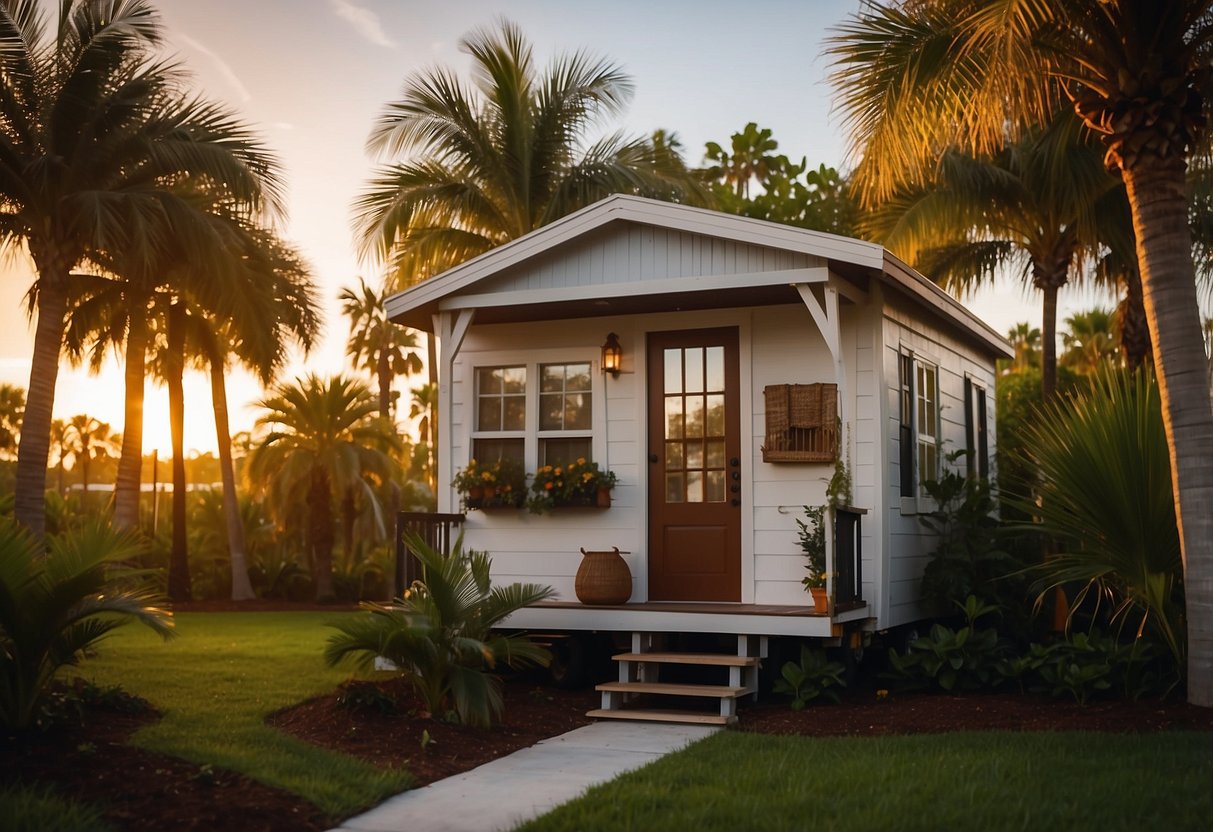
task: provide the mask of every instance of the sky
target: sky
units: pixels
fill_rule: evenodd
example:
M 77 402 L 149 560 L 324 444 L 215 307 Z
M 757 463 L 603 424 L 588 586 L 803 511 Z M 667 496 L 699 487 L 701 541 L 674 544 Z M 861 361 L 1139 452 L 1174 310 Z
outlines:
M 756 0 L 742 4 L 715 0 L 620 0 L 596 4 L 549 0 L 159 0 L 170 51 L 190 69 L 202 94 L 228 103 L 257 128 L 281 160 L 288 185 L 285 235 L 307 256 L 326 307 L 325 337 L 319 347 L 287 368 L 285 379 L 305 372 L 336 373 L 347 367 L 344 351 L 348 328 L 335 299 L 341 287 L 379 278 L 374 265 L 359 260 L 350 230 L 350 207 L 377 162 L 363 149 L 371 125 L 386 103 L 397 99 L 407 77 L 441 64 L 465 71 L 469 60 L 458 48 L 460 37 L 505 17 L 522 26 L 543 66 L 552 56 L 582 49 L 617 62 L 633 79 L 636 93 L 618 126 L 633 134 L 647 134 L 658 127 L 679 133 L 690 164 L 700 164 L 705 141 L 726 142 L 750 120 L 772 130 L 783 154 L 847 169 L 846 143 L 839 114 L 832 112 L 823 43 L 831 27 L 859 8 L 858 0 Z M 20 257 L 0 262 L 0 382 L 28 385 L 32 335 L 21 301 L 32 280 L 30 268 Z M 122 430 L 121 366 L 113 357 L 97 378 L 65 367 L 59 375 L 55 415 L 61 418 L 86 412 Z M 1004 332 L 1020 320 L 1040 324 L 1040 306 L 1015 282 L 984 291 L 967 303 L 997 331 Z M 197 374 L 187 379 L 186 446 L 202 452 L 216 447 L 206 379 Z M 145 410 L 145 448 L 167 454 L 169 442 L 167 396 L 149 380 Z M 229 382 L 233 432 L 251 428 L 262 391 L 250 377 L 236 372 Z M 1062 292 L 1060 317 L 1111 299 L 1070 290 Z

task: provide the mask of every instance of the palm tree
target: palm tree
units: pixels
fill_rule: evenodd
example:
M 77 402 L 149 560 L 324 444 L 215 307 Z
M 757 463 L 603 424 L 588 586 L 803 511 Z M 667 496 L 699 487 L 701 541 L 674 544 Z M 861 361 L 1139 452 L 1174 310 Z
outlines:
M 435 457 L 437 438 L 437 427 L 438 385 L 432 382 L 412 389 L 412 399 L 410 403 L 409 418 L 418 420 L 419 434 L 425 446 L 425 479 L 433 494 L 437 490 Z
M 476 30 L 461 40 L 461 48 L 472 57 L 473 86 L 466 85 L 448 68 L 435 68 L 407 80 L 401 99 L 388 105 L 373 129 L 367 146 L 382 157 L 409 154 L 407 159 L 380 168 L 355 204 L 355 228 L 366 256 L 390 262 L 388 288 L 397 292 L 612 194 L 631 193 L 667 199 L 702 202 L 706 194 L 680 161 L 672 165 L 671 145 L 612 133 L 590 144 L 586 140 L 604 118 L 619 113 L 632 95 L 632 83 L 619 67 L 581 51 L 558 58 L 543 72 L 536 66 L 531 47 L 517 26 L 502 20 L 497 30 Z M 435 341 L 431 333 L 427 339 L 430 383 L 438 383 Z
M 1213 708 L 1213 467 L 1206 461 L 1213 444 L 1213 411 L 1206 376 L 1185 181 L 1189 160 L 1207 151 L 1210 110 L 1209 42 L 1213 39 L 1213 0 L 1115 0 L 1009 4 L 1000 0 L 916 0 L 899 7 L 871 3 L 839 29 L 830 50 L 853 147 L 865 157 L 860 188 L 880 200 L 906 183 L 925 180 L 945 147 L 958 146 L 976 154 L 991 153 L 1028 125 L 1046 123 L 1061 111 L 1073 110 L 1104 143 L 1107 161 L 1123 179 L 1131 211 L 1143 297 L 1158 375 L 1184 563 L 1189 647 L 1189 700 Z
M 110 425 L 86 414 L 78 414 L 67 420 L 64 429 L 63 450 L 61 456 L 65 457 L 70 456 L 80 468 L 82 487 L 81 506 L 87 508 L 88 504 L 90 477 L 90 467 L 93 462 L 111 458 L 117 447 L 117 440 Z
M 11 459 L 18 446 L 22 419 L 25 406 L 25 390 L 15 385 L 5 383 L 0 385 L 0 458 Z
M 293 508 L 306 507 L 306 537 L 317 599 L 332 598 L 332 555 L 335 539 L 334 505 L 352 495 L 374 510 L 379 506 L 374 490 L 389 480 L 394 466 L 388 454 L 399 442 L 376 415 L 377 403 L 365 384 L 339 376 L 327 379 L 312 375 L 276 389 L 276 394 L 258 404 L 267 411 L 256 422 L 269 432 L 249 458 L 247 477 L 264 493 L 281 526 Z
M 1061 358 L 1061 363 L 1081 374 L 1091 376 L 1097 374 L 1103 368 L 1121 364 L 1115 320 L 1112 312 L 1098 307 L 1087 311 L 1074 314 L 1065 319 L 1066 330 L 1061 334 L 1066 351 Z
M 1007 338 L 1014 351 L 1014 357 L 1007 368 L 1008 372 L 1021 372 L 1031 369 L 1039 369 L 1041 358 L 1040 346 L 1041 342 L 1041 333 L 1039 329 L 1033 327 L 1027 322 L 1022 322 L 1017 324 L 1008 331 Z
M 199 97 L 185 95 L 184 75 L 176 64 L 156 59 L 163 26 L 148 0 L 62 0 L 49 35 L 45 14 L 36 0 L 1 0 L 0 5 L 0 94 L 5 102 L 0 127 L 0 198 L 5 246 L 26 246 L 38 276 L 31 295 L 38 314 L 26 412 L 18 460 L 15 517 L 37 537 L 44 533 L 43 503 L 51 421 L 69 290 L 75 271 L 92 266 L 108 253 L 122 252 L 128 262 L 145 261 L 188 239 L 192 262 L 208 262 L 218 250 L 208 230 L 196 223 L 198 206 L 174 184 L 187 180 L 222 190 L 229 200 L 250 210 L 277 205 L 279 196 L 273 161 L 229 112 Z M 136 429 L 124 441 L 142 439 Z
M 377 384 L 380 417 L 390 420 L 394 404 L 391 387 L 394 376 L 409 375 L 422 371 L 422 361 L 418 353 L 415 333 L 388 321 L 385 308 L 386 292 L 374 290 L 360 277 L 357 289 L 343 288 L 338 296 L 344 315 L 350 319 L 350 335 L 347 345 L 347 353 L 358 369 L 367 371 Z
M 1078 270 L 1083 253 L 1098 248 L 1096 209 L 1101 198 L 1115 189 L 1116 181 L 1105 173 L 1101 151 L 1093 141 L 1082 139 L 1076 120 L 1067 116 L 1044 130 L 1037 131 L 985 158 L 952 150 L 945 153 L 930 180 L 903 185 L 890 198 L 870 207 L 862 222 L 862 235 L 881 241 L 944 287 L 960 295 L 973 291 L 980 281 L 991 281 L 1008 266 L 1017 268 L 1022 279 L 1042 294 L 1042 394 L 1049 401 L 1056 389 L 1058 293 Z
M 705 157 L 712 164 L 702 172 L 708 180 L 720 180 L 733 191 L 733 196 L 738 200 L 748 200 L 751 183 L 755 180 L 763 180 L 778 158 L 774 153 L 778 147 L 778 142 L 772 138 L 772 131 L 768 128 L 759 128 L 756 122 L 749 122 L 742 131 L 732 134 L 730 147 L 731 153 L 716 142 L 706 142 Z

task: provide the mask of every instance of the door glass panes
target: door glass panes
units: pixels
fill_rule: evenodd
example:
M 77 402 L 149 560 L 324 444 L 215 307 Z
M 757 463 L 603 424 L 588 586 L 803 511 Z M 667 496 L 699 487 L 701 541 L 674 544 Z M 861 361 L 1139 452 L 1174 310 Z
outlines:
M 664 392 L 666 495 L 667 503 L 726 502 L 725 396 L 724 347 L 710 346 L 665 349 L 664 354 Z
M 525 430 L 526 368 L 520 367 L 507 367 L 477 368 L 476 374 L 477 394 L 477 407 L 476 430 L 481 431 L 520 431 Z

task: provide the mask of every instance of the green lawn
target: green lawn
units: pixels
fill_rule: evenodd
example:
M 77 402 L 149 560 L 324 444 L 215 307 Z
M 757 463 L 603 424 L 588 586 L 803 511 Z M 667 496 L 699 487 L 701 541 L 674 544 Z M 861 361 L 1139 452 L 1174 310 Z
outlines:
M 1213 735 L 1192 733 L 1145 735 L 969 733 L 904 737 L 808 739 L 725 732 L 589 791 L 584 797 L 519 828 L 528 832 L 659 829 L 734 832 L 739 829 L 784 830 L 1027 830 L 1074 829 L 1107 831 L 1161 829 L 1173 832 L 1209 829 L 1213 811 Z
M 326 668 L 322 658 L 323 645 L 331 631 L 324 624 L 348 613 L 188 613 L 176 615 L 178 637 L 166 643 L 145 628 L 130 624 L 102 643 L 97 654 L 74 671 L 100 685 L 117 685 L 152 702 L 165 715 L 161 721 L 136 733 L 133 744 L 191 761 L 242 772 L 264 783 L 297 793 L 330 814 L 341 817 L 373 804 L 410 786 L 406 772 L 382 770 L 347 756 L 322 750 L 266 726 L 263 717 L 276 710 L 331 690 L 350 673 Z

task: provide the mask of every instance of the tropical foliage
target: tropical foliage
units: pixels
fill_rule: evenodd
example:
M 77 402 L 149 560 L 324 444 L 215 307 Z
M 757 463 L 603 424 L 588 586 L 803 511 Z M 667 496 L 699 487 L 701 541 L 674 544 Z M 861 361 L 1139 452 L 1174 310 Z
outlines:
M 1104 372 L 1088 393 L 1078 395 L 1072 403 L 1046 406 L 1042 419 L 1025 430 L 1037 474 L 1035 480 L 1019 484 L 1022 493 L 1040 496 L 1022 498 L 1019 507 L 1037 520 L 1033 526 L 1051 535 L 1059 544 L 1059 552 L 1041 566 L 1041 590 L 1076 581 L 1094 602 L 1109 604 L 1111 619 L 1138 635 L 1147 634 L 1161 641 L 1182 667 L 1186 649 L 1183 621 L 1183 574 L 1178 531 L 1171 498 L 1171 480 L 1158 384 L 1149 372 Z
M 347 560 L 351 557 L 353 530 L 360 514 L 366 514 L 380 538 L 386 533 L 379 490 L 393 476 L 394 464 L 389 453 L 399 445 L 394 430 L 376 415 L 377 403 L 365 384 L 340 376 L 325 379 L 312 375 L 278 386 L 275 395 L 259 403 L 266 411 L 257 422 L 267 432 L 259 445 L 251 452 L 246 475 L 265 497 L 280 526 L 297 525 L 303 528 L 318 598 L 332 598 L 332 554 L 336 536 L 334 520 L 339 511 Z
M 132 537 L 114 532 L 106 524 L 95 523 L 50 539 L 48 553 L 35 539 L 6 520 L 0 523 L 0 728 L 19 731 L 30 728 L 39 718 L 39 708 L 55 675 L 62 666 L 78 662 L 90 647 L 130 619 L 141 622 L 167 638 L 171 633 L 171 615 L 156 606 L 157 596 L 142 586 L 138 576 L 125 574 L 117 567 L 136 554 L 141 546 Z
M 740 132 L 732 134 L 728 149 L 713 141 L 705 144 L 705 166 L 698 172 L 710 186 L 716 208 L 731 213 L 821 231 L 852 236 L 856 229 L 857 208 L 846 181 L 836 169 L 822 164 L 816 169 L 809 169 L 806 157 L 797 162 L 782 154 L 775 154 L 779 144 L 772 136 L 772 131 L 750 122 Z M 755 195 L 751 195 L 751 186 L 758 186 Z
M 362 669 L 370 669 L 377 656 L 387 659 L 406 675 L 432 715 L 443 716 L 452 713 L 464 724 L 487 726 L 503 710 L 498 680 L 490 673 L 499 666 L 514 667 L 549 663 L 548 652 L 524 637 L 493 631 L 507 616 L 521 608 L 553 596 L 553 589 L 529 583 L 492 587 L 488 555 L 463 549 L 461 537 L 446 556 L 415 536 L 407 542 L 424 569 L 424 579 L 414 584 L 398 602 L 388 605 L 364 604 L 365 614 L 332 624 L 339 632 L 331 637 L 324 655 L 331 666 L 351 657 Z
M 1049 3 L 1006 3 L 1001 0 L 932 0 L 894 5 L 868 4 L 838 29 L 830 51 L 835 63 L 835 79 L 854 151 L 864 159 L 856 175 L 860 193 L 868 205 L 889 198 L 902 187 L 928 181 L 942 151 L 952 146 L 975 156 L 988 156 L 1066 113 L 1075 113 L 1103 143 L 1106 163 L 1118 173 L 1125 187 L 1136 242 L 1137 264 L 1159 382 L 1186 581 L 1190 700 L 1213 706 L 1213 471 L 1203 450 L 1213 444 L 1213 415 L 1202 343 L 1186 181 L 1188 162 L 1207 153 L 1213 96 L 1209 95 L 1208 44 L 1213 34 L 1213 7 L 1208 0 L 1158 3 L 1147 0 L 1059 0 Z
M 82 271 L 110 271 L 136 283 L 172 255 L 203 270 L 220 265 L 227 248 L 211 217 L 215 206 L 249 215 L 278 207 L 279 185 L 272 157 L 230 111 L 188 91 L 179 65 L 158 58 L 163 26 L 158 15 L 147 1 L 63 0 L 49 27 L 43 4 L 27 0 L 6 0 L 0 7 L 0 92 L 5 103 L 0 129 L 6 151 L 0 163 L 0 198 L 6 219 L 4 246 L 26 246 L 37 272 L 30 311 L 37 311 L 34 350 L 18 461 L 16 520 L 40 537 L 43 530 L 43 502 L 52 415 L 65 316 L 75 277 Z M 124 426 L 125 443 L 142 439 L 133 423 Z

